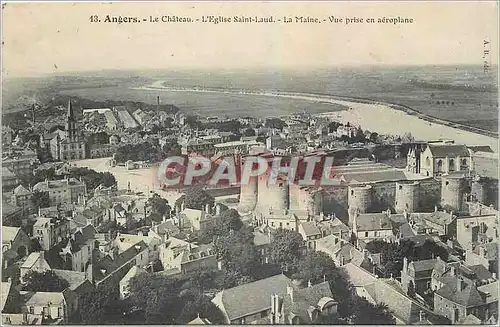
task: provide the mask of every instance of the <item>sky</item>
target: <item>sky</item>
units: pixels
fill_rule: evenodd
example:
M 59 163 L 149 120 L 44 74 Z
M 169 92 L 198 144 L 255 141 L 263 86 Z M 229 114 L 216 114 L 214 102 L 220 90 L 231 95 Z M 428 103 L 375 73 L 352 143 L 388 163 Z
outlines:
M 434 2 L 287 2 L 241 2 L 233 3 L 211 2 L 87 3 L 8 3 L 2 12 L 3 49 L 2 60 L 4 77 L 37 76 L 54 73 L 116 69 L 189 69 L 252 68 L 267 69 L 370 65 L 432 65 L 483 64 L 484 40 L 490 40 L 488 62 L 498 63 L 498 7 L 494 1 L 472 2 Z M 90 23 L 90 15 L 98 15 L 102 22 L 106 15 L 148 18 L 152 16 L 174 15 L 201 19 L 203 15 L 226 16 L 258 16 L 279 18 L 301 16 L 318 17 L 322 23 L 231 23 L 219 24 L 195 22 L 191 23 Z M 399 17 L 414 19 L 412 24 L 345 23 L 345 18 Z M 327 23 L 330 16 L 343 18 L 344 22 L 336 24 Z

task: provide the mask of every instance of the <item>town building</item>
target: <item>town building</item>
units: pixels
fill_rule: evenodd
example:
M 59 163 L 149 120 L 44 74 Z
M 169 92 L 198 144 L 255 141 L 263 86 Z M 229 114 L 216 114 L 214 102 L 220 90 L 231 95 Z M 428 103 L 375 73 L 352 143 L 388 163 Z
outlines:
M 182 240 L 171 237 L 166 242 L 160 246 L 160 259 L 166 271 L 173 269 L 183 274 L 204 268 L 217 268 L 218 264 L 215 251 L 212 245 L 208 245 L 202 244 L 198 245 Z
M 85 159 L 87 156 L 87 145 L 84 139 L 83 133 L 78 128 L 76 119 L 71 101 L 69 99 L 66 120 L 66 126 L 64 134 L 59 133 L 55 135 L 55 137 L 50 140 L 50 151 L 54 160 L 62 160 Z
M 40 182 L 33 186 L 33 192 L 44 192 L 48 193 L 50 206 L 54 206 L 59 204 L 68 203 L 77 203 L 80 196 L 85 196 L 87 192 L 85 183 L 74 178 L 66 178 L 62 180 L 47 180 Z
M 14 260 L 22 258 L 28 255 L 30 250 L 30 238 L 20 227 L 16 227 L 2 226 L 2 265 L 4 268 L 11 264 Z
M 281 274 L 224 290 L 216 294 L 212 301 L 223 313 L 226 324 L 309 324 L 318 323 L 322 317 L 337 315 L 337 301 L 333 298 L 328 281 L 318 284 L 300 288 L 284 275 Z
M 445 144 L 428 144 L 424 151 L 421 152 L 420 157 L 420 175 L 437 177 L 443 174 L 456 173 L 454 172 L 468 173 L 473 170 L 472 154 L 465 145 Z

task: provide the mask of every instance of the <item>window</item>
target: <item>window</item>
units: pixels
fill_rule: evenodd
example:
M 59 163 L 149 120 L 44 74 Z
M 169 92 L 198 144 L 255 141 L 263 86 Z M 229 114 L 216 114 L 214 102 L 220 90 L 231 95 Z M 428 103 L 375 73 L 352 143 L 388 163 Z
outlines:
M 48 307 L 43 307 L 43 316 L 48 316 L 49 314 L 49 312 Z
M 29 312 L 30 314 L 34 314 L 34 307 L 32 306 L 29 307 Z
M 365 232 L 365 237 L 368 237 L 368 232 Z
M 61 307 L 58 307 L 58 316 L 59 318 L 63 317 L 63 311 Z

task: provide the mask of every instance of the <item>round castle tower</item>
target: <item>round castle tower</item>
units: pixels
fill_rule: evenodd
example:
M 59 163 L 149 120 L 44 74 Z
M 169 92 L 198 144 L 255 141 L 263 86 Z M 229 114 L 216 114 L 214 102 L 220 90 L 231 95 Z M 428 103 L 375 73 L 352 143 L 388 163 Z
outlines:
M 402 213 L 406 210 L 408 212 L 413 212 L 418 211 L 419 195 L 419 189 L 420 183 L 416 181 L 412 183 L 404 183 L 396 182 L 395 201 L 395 209 L 396 213 Z
M 290 210 L 306 211 L 309 217 L 312 217 L 320 214 L 323 210 L 323 206 L 324 196 L 323 192 L 319 189 L 315 187 L 304 186 L 293 184 L 290 188 Z
M 268 169 L 268 171 L 258 177 L 258 187 L 257 206 L 261 213 L 282 212 L 289 209 L 290 190 L 288 181 L 286 176 L 279 175 L 274 183 L 269 183 L 270 175 L 276 173 Z
M 348 186 L 348 206 L 350 211 L 356 208 L 359 213 L 366 213 L 372 204 L 372 188 L 369 184 L 364 186 Z
M 463 210 L 464 200 L 464 195 L 467 187 L 465 178 L 461 176 L 456 176 L 447 175 L 442 176 L 441 185 L 441 206 L 447 206 L 456 211 L 459 212 Z
M 246 213 L 255 209 L 258 199 L 258 177 L 252 175 L 249 179 L 248 184 L 247 182 L 241 184 L 239 205 L 237 210 L 243 213 Z M 244 157 L 242 160 L 240 168 L 242 174 L 244 167 Z

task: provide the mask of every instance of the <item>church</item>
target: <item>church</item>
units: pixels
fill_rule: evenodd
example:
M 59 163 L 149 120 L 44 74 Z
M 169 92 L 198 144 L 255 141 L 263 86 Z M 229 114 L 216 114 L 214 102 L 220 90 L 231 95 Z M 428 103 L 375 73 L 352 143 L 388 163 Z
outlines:
M 49 146 L 52 157 L 56 160 L 86 159 L 86 146 L 83 133 L 77 129 L 77 122 L 75 117 L 71 100 L 69 100 L 68 105 L 65 131 L 56 131 L 49 142 Z

